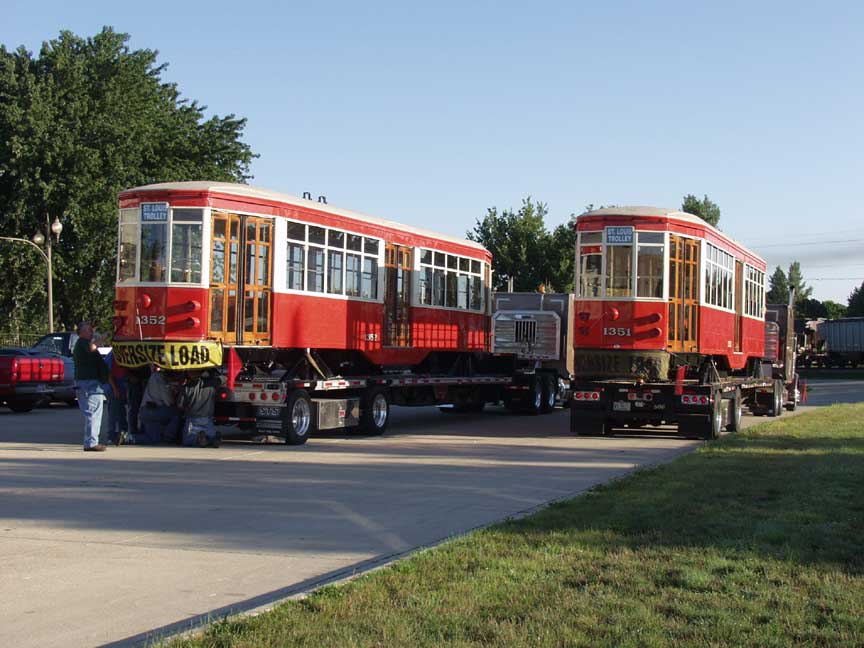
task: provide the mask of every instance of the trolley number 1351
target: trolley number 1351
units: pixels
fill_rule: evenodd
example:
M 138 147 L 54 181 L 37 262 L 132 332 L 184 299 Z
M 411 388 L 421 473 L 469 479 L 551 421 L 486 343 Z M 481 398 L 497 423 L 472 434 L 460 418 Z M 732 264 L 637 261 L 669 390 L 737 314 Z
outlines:
M 603 327 L 603 336 L 630 337 L 631 335 L 631 328 L 615 328 L 613 327 L 607 328 Z

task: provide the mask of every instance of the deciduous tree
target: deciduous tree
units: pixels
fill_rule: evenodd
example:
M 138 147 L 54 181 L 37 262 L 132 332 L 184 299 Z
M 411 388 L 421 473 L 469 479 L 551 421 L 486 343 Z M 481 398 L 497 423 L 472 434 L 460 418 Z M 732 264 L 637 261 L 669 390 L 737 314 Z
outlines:
M 28 237 L 45 229 L 46 215 L 61 217 L 64 227 L 60 243 L 54 247 L 54 295 L 57 320 L 67 326 L 83 316 L 94 319 L 103 329 L 109 328 L 116 259 L 117 195 L 121 189 L 154 182 L 202 179 L 245 182 L 254 153 L 241 139 L 246 121 L 233 115 L 205 117 L 205 107 L 182 97 L 177 85 L 161 80 L 167 64 L 157 62 L 157 52 L 147 49 L 129 49 L 129 36 L 107 27 L 93 37 L 84 38 L 67 31 L 44 43 L 37 56 L 22 47 L 12 52 L 0 45 L 0 235 Z M 0 306 L 25 328 L 35 332 L 45 330 L 45 265 L 36 251 L 3 246 L 0 256 Z
M 861 285 L 853 290 L 849 297 L 846 316 L 855 317 L 859 317 L 864 316 L 864 281 Z
M 830 319 L 835 319 L 845 317 L 847 312 L 847 307 L 831 300 L 827 300 L 822 303 L 826 310 L 826 317 Z
M 698 216 L 711 225 L 716 227 L 720 221 L 721 212 L 719 206 L 708 198 L 706 194 L 701 201 L 694 194 L 689 194 L 684 197 L 681 209 L 683 211 Z
M 496 207 L 489 208 L 483 219 L 478 219 L 473 229 L 467 233 L 468 238 L 484 245 L 493 256 L 493 290 L 507 290 L 509 281 L 513 279 L 514 291 L 533 292 L 540 287 L 551 283 L 552 267 L 550 260 L 551 238 L 545 227 L 544 220 L 547 210 L 545 203 L 534 201 L 530 196 L 524 199 L 518 211 L 507 209 L 499 213 Z

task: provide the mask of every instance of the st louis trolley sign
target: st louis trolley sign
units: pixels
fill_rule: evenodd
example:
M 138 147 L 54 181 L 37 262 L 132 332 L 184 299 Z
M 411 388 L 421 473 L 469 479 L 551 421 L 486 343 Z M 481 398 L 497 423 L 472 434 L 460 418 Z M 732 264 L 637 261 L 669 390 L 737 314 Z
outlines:
M 634 228 L 631 226 L 611 226 L 606 228 L 606 243 L 608 244 L 629 245 L 633 243 Z

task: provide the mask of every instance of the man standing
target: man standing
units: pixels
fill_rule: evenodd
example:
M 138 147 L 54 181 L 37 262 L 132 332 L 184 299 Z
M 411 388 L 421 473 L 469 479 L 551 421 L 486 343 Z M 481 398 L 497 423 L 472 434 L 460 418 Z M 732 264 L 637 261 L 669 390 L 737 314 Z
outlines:
M 89 322 L 81 321 L 77 327 L 78 339 L 73 350 L 73 358 L 75 366 L 75 386 L 78 405 L 85 417 L 84 434 L 84 451 L 102 452 L 106 450 L 105 446 L 99 443 L 99 435 L 101 427 L 103 404 L 103 386 L 108 380 L 108 370 L 93 340 L 93 329 Z
M 117 362 L 112 351 L 105 357 L 105 362 L 109 369 L 109 387 L 107 391 L 109 411 L 109 429 L 108 434 L 110 442 L 118 446 L 124 443 L 134 443 L 134 437 L 130 438 L 128 430 L 127 393 L 127 369 Z

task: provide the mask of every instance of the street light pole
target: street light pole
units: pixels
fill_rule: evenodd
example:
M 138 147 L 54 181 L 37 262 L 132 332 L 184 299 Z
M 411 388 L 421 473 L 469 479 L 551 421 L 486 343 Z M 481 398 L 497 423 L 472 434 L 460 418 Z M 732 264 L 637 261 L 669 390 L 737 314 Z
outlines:
M 48 333 L 54 333 L 53 310 L 53 280 L 52 257 L 52 237 L 50 233 L 49 217 L 46 213 L 46 225 L 49 233 L 46 239 L 47 257 L 47 271 L 48 275 L 47 290 L 49 328 Z
M 12 237 L 0 236 L 0 240 L 4 240 L 25 243 L 33 247 L 41 254 L 47 265 L 47 283 L 48 315 L 49 333 L 54 332 L 53 308 L 53 280 L 52 257 L 52 235 L 56 236 L 58 241 L 63 228 L 62 224 L 56 216 L 52 224 L 50 217 L 46 212 L 46 225 L 47 239 L 41 232 L 37 232 L 31 239 L 26 239 L 18 237 Z M 41 247 L 42 243 L 46 244 L 47 254 Z
M 53 223 L 50 220 L 50 215 L 46 212 L 46 230 L 47 236 L 45 240 L 47 252 L 46 256 L 48 276 L 47 290 L 48 302 L 49 324 L 49 333 L 54 333 L 53 314 L 53 279 L 52 256 L 52 240 L 55 235 L 58 243 L 63 227 L 58 217 L 55 217 Z
M 49 326 L 53 329 L 53 316 L 51 308 L 52 297 L 51 296 L 51 283 L 50 279 L 51 267 L 51 262 L 48 255 L 44 252 L 38 244 L 38 239 L 41 238 L 41 234 L 36 234 L 33 241 L 24 238 L 0 236 L 0 240 L 19 242 L 25 243 L 31 246 L 37 250 L 46 262 L 49 274 L 48 294 L 49 312 Z

